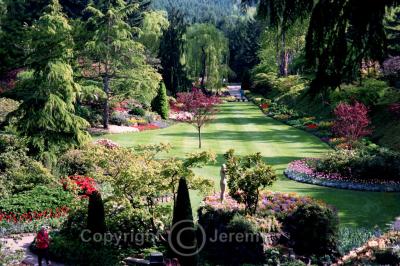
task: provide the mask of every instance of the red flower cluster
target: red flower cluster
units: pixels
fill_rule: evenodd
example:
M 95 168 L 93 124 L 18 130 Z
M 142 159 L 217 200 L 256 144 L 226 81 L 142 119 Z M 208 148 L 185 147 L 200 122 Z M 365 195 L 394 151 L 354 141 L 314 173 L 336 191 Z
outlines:
M 39 212 L 36 211 L 32 212 L 28 212 L 24 214 L 6 213 L 4 213 L 0 212 L 0 222 L 4 221 L 10 223 L 20 223 L 29 222 L 34 220 L 38 220 L 54 218 L 58 218 L 62 217 L 67 216 L 70 209 L 68 207 L 64 206 L 65 207 L 56 208 L 55 210 L 51 209 L 49 209 Z
M 260 105 L 260 107 L 263 111 L 264 110 L 269 108 L 269 104 L 265 103 L 264 103 Z
M 79 194 L 86 196 L 90 196 L 93 192 L 97 191 L 96 184 L 93 178 L 84 176 L 80 176 L 76 175 L 78 176 L 70 176 L 66 179 L 63 179 L 62 182 L 64 189 L 65 190 L 71 189 L 70 185 L 69 187 L 70 182 L 72 182 L 76 185 L 79 190 Z
M 307 127 L 309 129 L 317 129 L 318 127 L 318 125 L 313 123 L 312 124 L 308 124 Z
M 155 125 L 151 124 L 146 124 L 148 125 L 143 125 L 133 126 L 133 128 L 136 128 L 140 130 L 138 131 L 154 130 L 159 129 L 159 127 Z

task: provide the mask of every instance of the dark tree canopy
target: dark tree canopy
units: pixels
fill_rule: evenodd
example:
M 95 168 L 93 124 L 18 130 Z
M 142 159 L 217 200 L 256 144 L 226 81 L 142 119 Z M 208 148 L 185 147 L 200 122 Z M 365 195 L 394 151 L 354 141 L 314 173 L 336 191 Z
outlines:
M 344 81 L 350 81 L 355 79 L 359 73 L 359 67 L 363 59 L 376 60 L 382 61 L 387 52 L 387 39 L 383 24 L 386 12 L 386 8 L 399 4 L 400 0 L 391 0 L 379 1 L 369 0 L 365 1 L 351 0 L 326 0 L 318 2 L 314 9 L 311 20 L 308 32 L 306 48 L 306 55 L 309 65 L 317 70 L 316 77 L 311 85 L 311 89 L 314 93 L 330 87 L 333 88 L 338 86 Z

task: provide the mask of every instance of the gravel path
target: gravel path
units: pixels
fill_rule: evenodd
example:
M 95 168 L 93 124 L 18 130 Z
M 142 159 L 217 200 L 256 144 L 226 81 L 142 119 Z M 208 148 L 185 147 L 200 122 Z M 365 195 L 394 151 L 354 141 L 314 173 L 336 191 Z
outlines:
M 7 238 L 1 238 L 0 241 L 4 242 L 6 247 L 10 248 L 11 251 L 25 250 L 25 254 L 23 260 L 21 261 L 21 265 L 37 266 L 38 265 L 37 256 L 30 252 L 29 247 L 32 242 L 33 242 L 35 235 L 33 234 L 26 234 L 22 235 L 19 235 L 11 236 Z M 57 263 L 53 262 L 51 262 L 51 266 L 64 266 L 64 264 Z M 42 265 L 46 265 L 44 261 Z

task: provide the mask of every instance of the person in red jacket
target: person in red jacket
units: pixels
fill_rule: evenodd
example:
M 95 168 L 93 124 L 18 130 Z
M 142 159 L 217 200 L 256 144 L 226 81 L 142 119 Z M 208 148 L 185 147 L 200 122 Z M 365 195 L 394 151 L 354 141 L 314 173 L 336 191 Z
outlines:
M 50 265 L 49 256 L 48 249 L 49 251 L 50 238 L 48 233 L 46 227 L 42 227 L 38 233 L 36 237 L 36 244 L 38 259 L 39 266 L 42 266 L 42 260 L 45 259 L 47 265 Z

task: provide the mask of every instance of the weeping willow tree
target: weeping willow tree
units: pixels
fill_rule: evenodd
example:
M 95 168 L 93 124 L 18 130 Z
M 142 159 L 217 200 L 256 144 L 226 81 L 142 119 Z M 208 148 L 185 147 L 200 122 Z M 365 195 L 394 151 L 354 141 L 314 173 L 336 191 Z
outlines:
M 94 4 L 90 4 L 85 11 L 90 17 L 87 22 L 87 29 L 90 36 L 85 46 L 84 71 L 84 75 L 86 79 L 98 84 L 103 88 L 105 95 L 103 114 L 103 124 L 104 128 L 108 128 L 109 124 L 110 108 L 110 99 L 116 99 L 117 100 L 129 97 L 133 97 L 145 103 L 150 104 L 157 92 L 159 82 L 161 78 L 159 74 L 150 66 L 146 62 L 144 52 L 144 46 L 139 42 L 134 40 L 134 35 L 140 32 L 139 28 L 129 26 L 129 16 L 134 13 L 138 7 L 136 4 L 128 4 L 122 0 L 112 1 L 106 1 L 100 10 Z
M 355 0 L 320 0 L 315 7 L 312 15 L 308 32 L 306 50 L 306 57 L 310 66 L 314 68 L 316 72 L 316 76 L 311 85 L 311 92 L 315 93 L 323 91 L 330 88 L 336 88 L 343 82 L 354 81 L 357 77 L 361 77 L 360 66 L 363 60 L 381 61 L 385 58 L 387 51 L 387 38 L 384 27 L 384 20 L 387 8 L 400 4 L 400 0 L 367 0 L 363 1 Z
M 227 39 L 221 31 L 220 31 L 214 26 L 210 24 L 195 24 L 188 28 L 185 37 L 186 41 L 184 51 L 188 75 L 191 79 L 196 81 L 200 78 L 200 86 L 204 89 L 206 85 L 212 89 L 218 89 L 222 84 L 223 78 L 227 77 L 228 71 L 228 62 L 229 44 Z
M 10 114 L 8 118 L 19 134 L 28 138 L 32 153 L 40 156 L 44 159 L 49 155 L 54 155 L 61 151 L 81 144 L 88 139 L 88 135 L 83 129 L 89 125 L 85 120 L 75 115 L 74 107 L 77 95 L 80 91 L 80 86 L 73 80 L 73 71 L 70 65 L 70 60 L 72 59 L 73 43 L 71 35 L 72 30 L 66 18 L 61 11 L 61 7 L 58 0 L 51 0 L 50 4 L 46 7 L 44 13 L 30 29 L 31 53 L 26 63 L 29 69 L 20 78 L 15 89 L 6 96 L 22 102 L 18 109 Z

